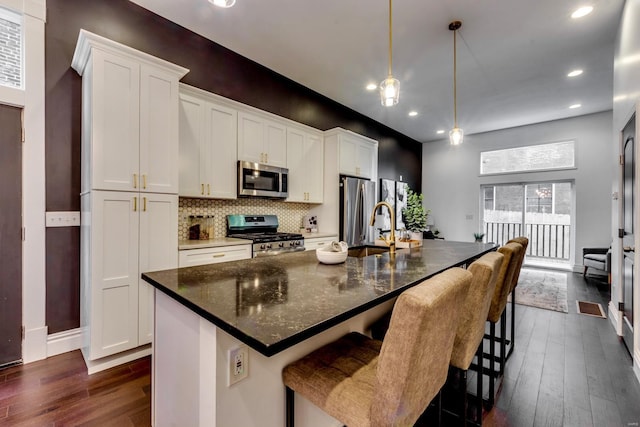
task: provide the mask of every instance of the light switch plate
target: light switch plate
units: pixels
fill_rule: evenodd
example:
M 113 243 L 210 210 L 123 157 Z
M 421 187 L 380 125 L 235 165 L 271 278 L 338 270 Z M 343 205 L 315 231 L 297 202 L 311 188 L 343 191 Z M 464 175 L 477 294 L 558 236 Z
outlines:
M 80 211 L 53 211 L 51 212 L 46 212 L 46 227 L 59 227 L 80 226 Z

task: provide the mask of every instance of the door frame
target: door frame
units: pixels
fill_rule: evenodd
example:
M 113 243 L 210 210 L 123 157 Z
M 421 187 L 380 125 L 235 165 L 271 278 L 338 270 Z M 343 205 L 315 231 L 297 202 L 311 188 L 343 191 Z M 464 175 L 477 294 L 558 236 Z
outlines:
M 0 103 L 23 108 L 24 143 L 22 149 L 22 207 L 24 232 L 22 246 L 22 319 L 25 332 L 22 344 L 23 364 L 47 358 L 46 293 L 45 256 L 45 74 L 45 40 L 46 0 L 0 0 L 0 6 L 23 14 L 24 56 L 24 89 L 18 89 L 0 86 Z

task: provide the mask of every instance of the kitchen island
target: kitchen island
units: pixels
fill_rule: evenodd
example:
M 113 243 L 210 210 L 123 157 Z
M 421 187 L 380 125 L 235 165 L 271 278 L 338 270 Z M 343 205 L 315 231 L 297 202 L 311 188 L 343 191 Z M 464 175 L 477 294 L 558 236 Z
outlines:
M 153 409 L 154 425 L 249 426 L 284 426 L 284 389 L 281 379 L 281 370 L 288 363 L 350 331 L 364 332 L 372 322 L 391 308 L 394 300 L 402 291 L 450 267 L 464 265 L 496 247 L 492 244 L 426 240 L 421 248 L 358 258 L 350 256 L 344 264 L 326 265 L 318 263 L 314 252 L 304 252 L 210 265 L 146 273 L 141 277 L 155 287 L 155 328 L 153 358 Z M 301 397 L 296 396 L 296 418 L 300 426 L 340 425 Z M 228 387 L 230 372 L 229 351 L 248 345 L 248 377 Z

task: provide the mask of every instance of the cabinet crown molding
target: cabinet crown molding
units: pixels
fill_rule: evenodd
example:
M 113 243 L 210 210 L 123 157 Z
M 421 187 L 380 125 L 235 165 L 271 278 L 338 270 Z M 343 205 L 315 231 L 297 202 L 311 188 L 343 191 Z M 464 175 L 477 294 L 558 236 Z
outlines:
M 77 71 L 81 77 L 90 58 L 91 48 L 97 48 L 107 52 L 128 57 L 147 64 L 165 69 L 167 72 L 175 74 L 179 80 L 188 73 L 189 69 L 140 51 L 80 28 L 80 30 L 71 65 L 73 69 Z
M 363 140 L 369 142 L 377 147 L 378 145 L 378 141 L 364 135 L 354 132 L 350 130 L 339 127 L 337 127 L 324 131 L 324 136 L 327 137 L 342 134 L 346 134 L 351 135 L 358 138 L 358 139 Z

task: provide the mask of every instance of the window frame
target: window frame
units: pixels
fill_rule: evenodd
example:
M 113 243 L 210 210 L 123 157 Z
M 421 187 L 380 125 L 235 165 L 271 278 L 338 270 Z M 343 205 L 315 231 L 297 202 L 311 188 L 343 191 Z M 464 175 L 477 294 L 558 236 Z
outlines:
M 577 169 L 577 148 L 576 139 L 567 139 L 563 140 L 533 144 L 489 150 L 480 151 L 479 160 L 479 176 L 483 177 L 492 176 L 545 172 L 558 171 L 573 170 Z M 571 143 L 573 147 L 573 166 L 550 167 L 531 169 L 506 171 L 502 172 L 483 172 L 483 155 L 486 153 L 491 153 L 505 151 L 526 149 L 526 148 L 546 146 L 560 144 L 564 144 L 566 143 Z

